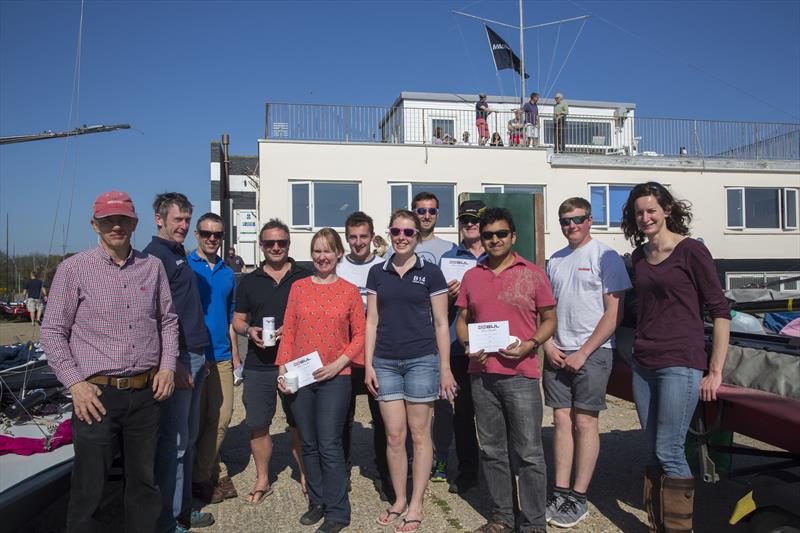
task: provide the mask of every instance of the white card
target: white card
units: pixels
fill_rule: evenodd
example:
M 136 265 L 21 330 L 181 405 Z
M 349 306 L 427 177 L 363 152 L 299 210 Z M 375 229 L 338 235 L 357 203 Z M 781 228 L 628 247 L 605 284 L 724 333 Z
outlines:
M 499 349 L 505 349 L 510 343 L 509 325 L 508 321 L 500 321 L 496 322 L 489 322 L 468 324 L 469 346 L 469 352 L 476 353 L 482 349 L 487 352 L 498 352 Z
M 477 263 L 476 259 L 453 258 L 441 258 L 440 266 L 446 282 L 448 283 L 453 280 L 461 282 L 466 271 L 474 267 Z
M 287 362 L 285 365 L 287 372 L 291 371 L 297 374 L 299 378 L 298 382 L 300 388 L 317 381 L 313 376 L 313 372 L 317 369 L 323 366 L 318 352 L 314 351 L 297 359 Z

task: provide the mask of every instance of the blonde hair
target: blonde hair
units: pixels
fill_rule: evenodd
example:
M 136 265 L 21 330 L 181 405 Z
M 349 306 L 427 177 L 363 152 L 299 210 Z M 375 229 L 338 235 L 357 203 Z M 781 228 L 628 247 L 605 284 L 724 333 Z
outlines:
M 337 231 L 329 227 L 325 227 L 316 232 L 311 241 L 310 252 L 313 254 L 315 242 L 319 239 L 323 239 L 327 246 L 337 254 L 341 258 L 344 254 L 344 249 L 342 240 Z

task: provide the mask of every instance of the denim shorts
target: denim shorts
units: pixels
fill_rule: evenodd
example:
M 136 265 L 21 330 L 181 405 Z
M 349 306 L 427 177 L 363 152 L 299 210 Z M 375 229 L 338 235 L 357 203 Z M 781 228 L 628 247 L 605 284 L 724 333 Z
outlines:
M 436 354 L 407 359 L 394 359 L 378 357 L 373 358 L 373 367 L 375 371 L 378 383 L 378 401 L 404 400 L 409 402 L 424 403 L 431 402 L 439 398 L 440 381 L 439 358 Z

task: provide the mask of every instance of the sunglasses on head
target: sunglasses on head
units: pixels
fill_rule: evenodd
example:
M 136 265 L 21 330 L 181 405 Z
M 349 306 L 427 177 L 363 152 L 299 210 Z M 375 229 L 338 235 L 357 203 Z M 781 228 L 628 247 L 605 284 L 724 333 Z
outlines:
M 212 236 L 216 238 L 217 239 L 222 239 L 224 234 L 222 231 L 216 231 L 198 230 L 198 234 L 199 234 L 201 238 L 207 239 L 212 237 Z
M 287 247 L 289 243 L 289 239 L 279 239 L 275 240 L 269 239 L 267 240 L 261 240 L 261 246 L 267 248 L 273 248 L 276 243 L 281 249 Z
M 417 230 L 414 228 L 408 228 L 390 227 L 389 232 L 391 236 L 396 237 L 401 235 L 401 233 L 406 237 L 413 237 L 417 234 Z
M 491 231 L 481 231 L 481 239 L 489 241 L 495 236 L 499 239 L 505 239 L 511 234 L 511 230 L 503 229 L 505 230 Z
M 571 222 L 577 225 L 584 223 L 589 217 L 588 215 L 581 215 L 579 216 L 565 217 L 559 218 L 559 222 L 561 226 L 569 226 Z
M 438 208 L 432 207 L 424 208 L 426 207 L 420 207 L 415 209 L 415 212 L 420 216 L 427 214 L 434 216 L 438 214 Z

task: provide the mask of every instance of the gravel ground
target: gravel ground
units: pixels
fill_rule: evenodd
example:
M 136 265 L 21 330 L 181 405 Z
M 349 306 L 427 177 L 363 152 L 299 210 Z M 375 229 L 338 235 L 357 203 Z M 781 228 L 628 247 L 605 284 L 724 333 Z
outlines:
M 590 516 L 572 530 L 579 532 L 647 532 L 641 499 L 641 473 L 643 462 L 643 441 L 633 404 L 609 396 L 607 410 L 600 416 L 601 450 L 593 482 L 589 492 Z M 216 524 L 203 530 L 209 532 L 314 531 L 314 527 L 301 526 L 297 520 L 308 506 L 302 494 L 291 456 L 285 418 L 280 407 L 271 427 L 274 446 L 270 475 L 276 491 L 259 506 L 247 506 L 239 498 L 206 507 L 216 517 Z M 348 531 L 369 532 L 388 532 L 391 528 L 378 526 L 374 519 L 387 504 L 378 499 L 372 481 L 375 475 L 371 445 L 371 423 L 366 397 L 359 397 L 353 434 L 352 521 Z M 484 523 L 487 506 L 482 489 L 476 488 L 462 496 L 448 493 L 446 484 L 429 484 L 425 502 L 425 519 L 422 531 L 434 532 L 471 531 Z M 724 480 L 716 484 L 700 484 L 696 498 L 695 531 L 701 532 L 743 531 L 742 527 L 732 528 L 726 524 L 735 503 L 748 489 L 744 481 Z M 244 409 L 241 402 L 241 387 L 237 387 L 234 416 L 222 449 L 222 456 L 240 494 L 246 494 L 255 482 L 255 469 L 249 453 L 248 431 L 243 423 Z M 39 517 L 21 530 L 30 533 L 53 533 L 63 531 L 67 494 L 41 513 Z M 120 481 L 111 481 L 107 487 L 107 496 L 100 517 L 107 531 L 119 531 L 122 514 Z M 30 325 L 0 324 L 0 343 L 10 343 L 32 329 Z M 553 430 L 551 413 L 545 409 L 543 439 L 550 472 Z M 736 467 L 753 465 L 758 459 L 736 458 Z M 736 435 L 737 444 L 753 445 L 754 441 Z M 451 464 L 456 464 L 454 453 L 451 449 Z

